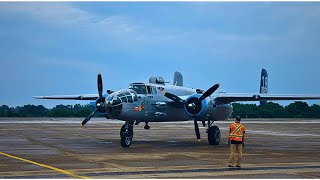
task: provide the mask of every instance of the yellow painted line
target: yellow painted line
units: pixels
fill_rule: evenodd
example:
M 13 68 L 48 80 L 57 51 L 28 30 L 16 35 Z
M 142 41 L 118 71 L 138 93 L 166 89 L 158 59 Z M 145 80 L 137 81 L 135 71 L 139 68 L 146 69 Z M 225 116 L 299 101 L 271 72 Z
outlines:
M 76 178 L 89 179 L 90 179 L 89 177 L 81 176 L 74 174 L 71 172 L 67 171 L 57 168 L 47 165 L 39 163 L 33 161 L 18 157 L 8 154 L 1 152 L 0 151 L 0 155 L 1 155 L 15 159 L 26 162 L 36 165 L 46 168 L 62 173 Z

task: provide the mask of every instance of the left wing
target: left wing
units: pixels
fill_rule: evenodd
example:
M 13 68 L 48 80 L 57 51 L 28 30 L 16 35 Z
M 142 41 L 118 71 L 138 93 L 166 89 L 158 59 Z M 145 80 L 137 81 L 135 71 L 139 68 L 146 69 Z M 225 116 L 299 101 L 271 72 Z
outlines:
M 34 98 L 39 99 L 59 99 L 64 100 L 62 99 L 67 100 L 95 100 L 100 96 L 97 94 L 85 94 L 83 95 L 62 95 L 46 96 L 34 96 Z
M 236 93 L 238 94 L 230 93 L 219 93 L 215 99 L 216 103 L 227 103 L 241 101 L 260 101 L 285 100 L 313 100 L 320 99 L 320 95 L 308 95 L 288 94 L 271 94 L 251 93 Z

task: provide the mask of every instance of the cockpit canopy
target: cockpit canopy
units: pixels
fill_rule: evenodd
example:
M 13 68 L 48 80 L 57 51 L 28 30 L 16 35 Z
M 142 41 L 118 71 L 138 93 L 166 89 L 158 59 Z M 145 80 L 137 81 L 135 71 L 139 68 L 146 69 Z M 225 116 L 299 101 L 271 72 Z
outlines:
M 147 85 L 143 83 L 131 83 L 128 88 L 130 91 L 130 89 L 134 90 L 137 94 L 154 94 L 158 93 L 156 91 L 156 87 L 152 85 Z
M 130 89 L 123 89 L 125 90 L 120 90 L 108 96 L 107 100 L 110 101 L 115 101 L 116 104 L 118 102 L 116 101 L 126 102 L 130 102 L 137 101 L 137 93 L 134 91 Z
M 130 83 L 128 88 L 133 90 L 138 94 L 146 94 L 146 88 L 144 83 Z

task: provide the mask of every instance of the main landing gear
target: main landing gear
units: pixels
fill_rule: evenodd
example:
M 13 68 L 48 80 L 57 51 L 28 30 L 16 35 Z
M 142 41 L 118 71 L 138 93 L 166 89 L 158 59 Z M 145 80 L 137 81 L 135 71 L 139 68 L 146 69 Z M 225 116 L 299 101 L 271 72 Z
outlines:
M 120 131 L 121 142 L 121 146 L 125 148 L 129 147 L 131 145 L 133 137 L 133 122 L 126 121 L 124 125 L 122 127 Z
M 121 142 L 121 146 L 125 148 L 127 148 L 131 145 L 133 137 L 133 126 L 134 122 L 126 121 L 124 125 L 121 128 L 120 132 Z M 221 137 L 220 129 L 216 126 L 212 126 L 213 123 L 214 122 L 209 120 L 207 124 L 207 131 L 206 131 L 208 135 L 208 141 L 210 145 L 219 145 Z M 146 122 L 145 128 L 144 126 L 145 129 L 149 129 L 150 128 Z M 203 123 L 204 125 L 206 124 L 204 123 Z
M 219 145 L 221 137 L 220 129 L 216 126 L 211 126 L 213 122 L 213 121 L 208 120 L 208 127 L 207 131 L 208 135 L 208 141 L 210 145 Z

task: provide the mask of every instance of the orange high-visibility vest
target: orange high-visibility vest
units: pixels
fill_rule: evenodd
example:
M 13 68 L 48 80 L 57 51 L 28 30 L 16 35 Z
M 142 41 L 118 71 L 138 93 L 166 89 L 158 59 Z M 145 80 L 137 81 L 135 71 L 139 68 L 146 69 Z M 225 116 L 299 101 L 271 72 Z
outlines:
M 236 123 L 230 124 L 230 129 L 231 131 L 229 135 L 229 140 L 240 141 L 244 140 L 243 139 L 244 133 L 245 133 L 245 129 L 244 125 L 240 124 L 242 123 L 238 123 L 234 122 Z

